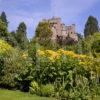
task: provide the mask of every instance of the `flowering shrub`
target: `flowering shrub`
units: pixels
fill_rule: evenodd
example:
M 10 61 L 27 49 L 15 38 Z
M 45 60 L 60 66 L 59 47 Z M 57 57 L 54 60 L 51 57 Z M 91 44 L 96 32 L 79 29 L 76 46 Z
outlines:
M 3 70 L 5 66 L 5 60 L 7 56 L 8 58 L 10 53 L 11 54 L 14 49 L 13 50 L 13 46 L 12 48 L 8 43 L 1 39 L 0 40 L 0 80 L 3 73 Z
M 62 59 L 63 56 L 69 57 L 75 59 L 79 60 L 80 64 L 86 64 L 87 62 L 86 63 L 87 58 L 89 61 L 91 58 L 85 55 L 79 54 L 81 55 L 77 54 L 76 54 L 72 51 L 68 51 L 61 49 L 57 50 L 59 51 L 46 50 L 42 51 L 44 50 L 38 50 L 37 53 L 38 57 L 42 57 L 43 59 L 43 57 L 48 59 L 52 61 L 53 62 L 54 62 L 58 59 Z
M 50 84 L 55 84 L 55 92 L 58 92 L 59 95 L 62 94 L 61 91 L 65 90 L 67 94 L 66 95 L 70 98 L 72 99 L 77 95 L 76 99 L 77 98 L 81 97 L 81 99 L 86 99 L 83 97 L 86 97 L 89 93 L 89 91 L 93 91 L 91 89 L 92 88 L 93 90 L 94 83 L 96 79 L 96 68 L 93 63 L 94 63 L 94 58 L 84 55 L 80 55 L 75 53 L 71 51 L 67 51 L 62 49 L 60 49 L 56 51 L 48 50 L 38 50 L 36 56 L 37 54 L 37 63 L 34 72 L 34 79 L 38 82 L 43 84 L 47 84 L 52 83 Z M 73 97 L 72 95 L 73 93 Z M 91 85 L 91 88 L 90 87 Z
M 7 55 L 11 53 L 12 51 L 13 49 L 14 51 L 14 48 L 8 44 L 8 43 L 3 40 L 0 40 L 0 54 L 4 54 Z
M 29 67 L 31 63 L 30 63 L 28 58 L 28 54 L 27 52 L 23 52 L 16 49 L 11 46 L 6 42 L 4 40 L 0 40 L 0 84 L 2 87 L 9 88 L 14 88 L 20 85 L 20 84 L 16 82 L 15 77 L 21 75 L 22 75 L 23 72 L 25 76 L 25 73 L 28 73 L 28 65 Z M 23 85 L 26 83 L 24 82 L 23 82 L 24 84 Z M 29 87 L 29 84 L 28 85 Z

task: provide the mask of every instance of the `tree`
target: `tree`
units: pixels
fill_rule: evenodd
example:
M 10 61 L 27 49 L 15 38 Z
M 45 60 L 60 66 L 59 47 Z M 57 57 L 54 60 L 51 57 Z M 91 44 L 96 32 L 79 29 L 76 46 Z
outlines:
M 96 56 L 100 57 L 100 40 L 95 40 L 97 41 L 94 41 L 91 47 L 92 48 L 92 52 L 95 57 L 98 57 Z
M 49 44 L 50 44 L 49 47 L 51 44 L 51 42 L 52 32 L 50 26 L 51 25 L 47 22 L 40 22 L 37 27 L 36 30 L 35 34 L 35 38 L 37 38 L 37 42 L 39 42 L 39 44 L 44 45 L 42 46 L 47 47 L 48 45 Z
M 11 33 L 13 32 L 9 33 L 7 37 L 6 36 L 6 40 L 11 46 L 15 47 L 19 45 L 18 44 L 17 41 L 15 37 L 15 33 Z
M 77 33 L 78 37 L 78 41 L 76 46 L 77 50 L 76 48 L 77 52 L 77 53 L 82 54 L 82 47 L 83 49 L 82 45 L 83 41 L 83 36 L 81 34 Z
M 6 27 L 8 27 L 8 23 L 7 19 L 6 14 L 7 13 L 3 12 L 1 13 L 1 17 L 0 17 L 3 22 L 5 23 Z
M 83 44 L 83 52 L 84 54 L 93 55 L 94 57 L 98 57 L 96 56 L 100 57 L 100 47 L 99 49 L 100 45 L 100 33 L 95 33 L 95 34 L 91 36 L 91 35 L 87 37 L 89 38 L 84 39 Z
M 92 35 L 96 32 L 99 32 L 99 27 L 98 22 L 96 18 L 92 16 L 89 16 L 87 21 L 85 25 L 84 34 L 85 38 L 86 37 L 90 35 Z
M 7 33 L 7 28 L 4 22 L 0 19 L 0 38 L 4 38 L 7 37 L 8 31 Z
M 16 32 L 16 39 L 21 49 L 27 49 L 28 42 L 27 33 L 27 31 L 26 33 L 27 28 L 24 22 L 21 22 L 18 27 L 18 28 Z
M 7 28 L 4 22 L 0 19 L 0 38 L 4 39 L 6 41 L 11 45 L 14 47 L 17 46 L 17 42 L 13 34 L 8 32 L 7 29 Z

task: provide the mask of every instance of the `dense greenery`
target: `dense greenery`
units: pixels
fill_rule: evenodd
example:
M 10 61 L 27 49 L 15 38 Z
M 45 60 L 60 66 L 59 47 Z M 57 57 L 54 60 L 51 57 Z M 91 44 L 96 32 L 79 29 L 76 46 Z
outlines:
M 3 87 L 7 87 L 12 88 L 17 87 L 17 82 L 15 81 L 15 77 L 23 73 L 27 72 L 28 67 L 30 63 L 29 64 L 28 58 L 28 54 L 24 52 L 18 51 L 20 50 L 15 49 L 9 45 L 9 44 L 2 40 L 0 40 L 0 52 L 1 58 L 4 58 L 0 60 L 2 61 L 0 62 L 2 62 L 0 67 L 2 68 L 1 73 L 0 83 L 2 86 Z
M 99 27 L 98 22 L 96 18 L 92 16 L 89 16 L 87 21 L 85 25 L 84 34 L 85 38 L 86 37 L 90 35 L 92 35 L 96 32 L 99 32 Z
M 92 99 L 92 100 L 96 97 L 94 96 L 100 95 L 100 90 L 98 87 L 100 83 L 100 34 L 98 28 L 98 21 L 93 17 L 89 17 L 85 27 L 85 38 L 79 34 L 78 33 L 78 38 L 79 38 L 77 43 L 72 43 L 72 41 L 67 44 L 66 43 L 63 45 L 57 42 L 52 41 L 52 33 L 49 22 L 40 22 L 37 27 L 36 30 L 35 35 L 31 41 L 29 42 L 28 38 L 27 37 L 27 27 L 25 23 L 23 22 L 20 23 L 16 31 L 10 32 L 8 30 L 8 23 L 7 18 L 5 12 L 2 12 L 0 19 L 0 86 L 1 88 L 12 89 L 17 89 L 26 92 L 30 92 L 31 94 L 35 94 L 40 96 L 44 96 L 57 98 L 70 100 L 87 100 Z M 94 33 L 97 32 L 99 33 Z
M 36 30 L 35 36 L 36 40 L 36 42 L 37 42 L 41 45 L 47 48 L 47 46 L 48 48 L 51 44 L 51 42 L 52 32 L 50 28 L 50 24 L 47 22 L 40 22 L 37 27 Z M 49 45 L 49 46 L 48 46 L 48 45 Z
M 3 38 L 7 37 L 8 32 L 7 34 L 7 28 L 4 22 L 0 19 L 0 38 Z
M 8 27 L 8 21 L 6 15 L 6 13 L 4 12 L 2 12 L 0 18 L 2 21 L 3 22 L 5 23 L 6 27 Z
M 100 33 L 94 33 L 94 35 L 87 36 L 89 37 L 83 40 L 84 41 L 83 46 L 83 53 L 90 55 L 93 55 L 95 58 L 96 56 L 100 57 L 100 53 L 99 55 L 100 51 L 99 49 L 100 45 L 99 42 L 100 44 Z
M 21 22 L 18 27 L 17 31 L 16 32 L 16 39 L 20 47 L 20 48 L 24 50 L 25 49 L 27 49 L 28 45 L 27 33 L 26 30 L 27 28 L 24 22 Z
M 42 84 L 47 85 L 51 83 L 54 87 L 54 92 L 50 95 L 63 98 L 73 99 L 76 98 L 76 100 L 79 98 L 82 99 L 88 99 L 88 97 L 92 97 L 94 93 L 96 94 L 95 88 L 96 84 L 97 75 L 99 75 L 99 72 L 96 72 L 97 69 L 96 68 L 97 62 L 96 64 L 93 59 L 93 58 L 83 55 L 78 55 L 70 51 L 65 51 L 62 49 L 59 50 L 55 52 L 51 50 L 44 50 L 46 51 L 41 50 L 37 51 L 38 59 L 39 63 L 37 63 L 36 67 L 33 73 L 34 79 L 37 83 L 35 84 Z M 42 90 L 42 89 L 42 85 L 35 85 L 38 87 L 34 91 L 36 90 L 36 94 L 37 94 L 37 90 L 38 88 L 38 95 L 42 95 L 44 90 L 45 89 Z M 52 89 L 51 91 L 53 91 L 53 89 L 51 87 L 47 87 L 47 90 L 45 90 L 45 96 L 47 96 L 49 89 Z M 93 93 L 91 96 L 90 92 Z M 94 62 L 95 64 L 94 66 Z M 92 90 L 93 88 L 93 92 Z M 64 95 L 63 93 L 64 91 Z

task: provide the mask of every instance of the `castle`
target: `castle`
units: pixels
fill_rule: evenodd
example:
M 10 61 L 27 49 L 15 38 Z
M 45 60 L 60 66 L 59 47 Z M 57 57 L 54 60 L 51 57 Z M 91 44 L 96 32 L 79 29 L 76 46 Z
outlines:
M 76 33 L 75 26 L 75 24 L 73 24 L 69 26 L 67 26 L 61 22 L 61 18 L 57 17 L 52 17 L 54 18 L 48 19 L 49 20 L 43 19 L 44 23 L 45 21 L 50 23 L 51 29 L 53 33 L 52 38 L 54 40 L 58 39 L 56 38 L 58 37 L 62 37 L 63 39 L 67 39 L 65 38 L 69 37 L 75 41 L 78 41 L 78 37 Z

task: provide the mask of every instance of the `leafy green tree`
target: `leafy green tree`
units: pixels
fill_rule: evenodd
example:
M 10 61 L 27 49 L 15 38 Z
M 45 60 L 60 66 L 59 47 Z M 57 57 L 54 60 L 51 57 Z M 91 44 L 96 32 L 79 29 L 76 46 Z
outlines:
M 45 47 L 48 47 L 48 44 L 50 47 L 51 43 L 52 31 L 51 32 L 50 24 L 47 22 L 40 22 L 37 27 L 36 29 L 35 36 L 37 40 L 37 42 Z
M 0 38 L 4 38 L 7 37 L 8 31 L 7 33 L 7 28 L 4 22 L 0 19 Z
M 4 22 L 0 19 L 0 38 L 4 39 L 6 41 L 11 45 L 14 47 L 18 45 L 17 41 L 16 41 L 15 37 L 11 32 L 10 34 L 7 30 L 7 28 Z
M 95 33 L 95 34 L 91 36 L 87 36 L 89 37 L 83 40 L 83 52 L 84 54 L 93 55 L 94 57 L 99 56 L 100 58 L 100 47 L 99 49 L 100 45 L 100 33 Z
M 100 40 L 97 40 L 93 42 L 92 47 L 92 48 L 96 53 L 100 53 Z
M 1 17 L 0 17 L 3 22 L 5 23 L 6 27 L 8 27 L 8 23 L 7 19 L 6 14 L 7 13 L 3 12 L 1 13 Z
M 13 37 L 16 38 L 16 33 L 17 32 L 14 31 L 10 32 Z
M 99 27 L 98 22 L 96 18 L 92 16 L 89 16 L 87 21 L 85 25 L 84 34 L 85 38 L 86 37 L 90 35 L 92 35 L 96 32 L 99 32 Z
M 96 57 L 100 58 L 100 38 L 99 40 L 95 40 L 92 44 L 91 47 L 91 51 L 94 57 Z
M 82 35 L 78 33 L 77 36 L 78 34 L 78 41 L 76 45 L 76 53 L 82 54 L 82 48 L 83 36 Z
M 9 33 L 6 39 L 6 40 L 11 46 L 16 47 L 18 46 L 18 43 L 15 37 L 12 33 Z
M 16 32 L 16 39 L 21 49 L 25 49 L 23 50 L 27 49 L 28 44 L 27 31 L 26 33 L 27 28 L 24 22 L 21 22 L 18 27 L 17 31 Z

